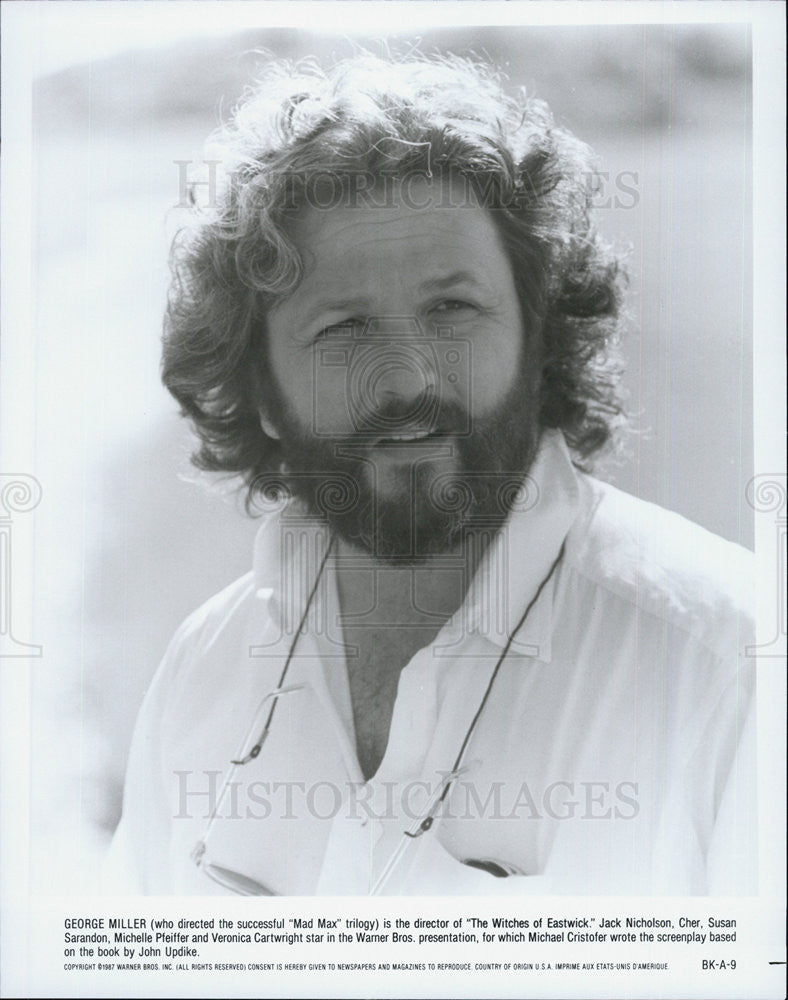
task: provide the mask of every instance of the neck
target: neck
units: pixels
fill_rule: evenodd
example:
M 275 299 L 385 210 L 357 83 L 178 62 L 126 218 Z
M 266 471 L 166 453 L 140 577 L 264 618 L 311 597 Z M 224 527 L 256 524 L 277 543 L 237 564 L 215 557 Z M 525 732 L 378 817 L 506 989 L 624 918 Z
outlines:
M 435 623 L 437 631 L 461 605 L 480 560 L 486 550 L 489 539 L 469 538 L 466 542 L 445 553 L 431 556 L 417 563 L 392 563 L 377 558 L 372 554 L 341 539 L 336 542 L 336 572 L 341 611 L 344 618 L 360 615 L 379 618 L 381 624 L 405 626 L 414 625 L 425 627 Z

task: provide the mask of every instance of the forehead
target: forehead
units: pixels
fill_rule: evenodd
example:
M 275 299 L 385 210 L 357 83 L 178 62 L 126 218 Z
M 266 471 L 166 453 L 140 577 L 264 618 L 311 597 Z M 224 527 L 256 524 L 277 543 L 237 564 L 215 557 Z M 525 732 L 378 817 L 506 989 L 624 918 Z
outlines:
M 467 188 L 448 180 L 429 181 L 421 177 L 395 184 L 387 204 L 344 204 L 327 209 L 305 207 L 289 230 L 304 264 L 304 277 L 294 297 L 306 297 L 336 285 L 362 292 L 394 283 L 424 282 L 425 277 L 460 271 L 473 273 L 478 280 L 493 284 L 510 281 L 509 263 L 490 213 L 467 197 Z

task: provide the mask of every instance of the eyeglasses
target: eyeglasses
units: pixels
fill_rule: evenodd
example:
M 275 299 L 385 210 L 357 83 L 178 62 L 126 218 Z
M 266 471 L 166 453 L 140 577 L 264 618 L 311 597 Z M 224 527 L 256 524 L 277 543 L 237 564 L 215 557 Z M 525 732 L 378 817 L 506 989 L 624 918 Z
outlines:
M 306 685 L 292 685 L 286 688 L 283 684 L 290 667 L 300 635 L 303 630 L 334 541 L 332 535 L 324 553 L 297 628 L 293 636 L 277 686 L 263 698 L 254 715 L 246 736 L 224 779 L 219 795 L 200 839 L 192 850 L 191 857 L 195 864 L 212 880 L 238 894 L 246 896 L 255 895 L 271 896 L 277 893 L 253 879 L 211 861 L 208 855 L 208 840 L 237 769 L 258 757 L 269 733 L 279 698 L 301 689 Z M 257 722 L 265 707 L 270 701 L 270 707 L 264 725 L 251 749 L 247 751 L 248 742 L 256 728 Z
M 305 683 L 282 687 L 333 543 L 333 537 L 326 550 L 290 648 L 277 686 L 262 699 L 236 758 L 231 761 L 216 802 L 200 839 L 191 852 L 192 861 L 212 880 L 235 893 L 244 896 L 272 896 L 277 894 L 260 882 L 210 860 L 207 847 L 209 837 L 237 770 L 259 756 L 270 730 L 275 711 L 280 698 L 305 688 Z M 469 769 L 463 762 L 470 740 L 491 693 L 495 680 L 516 636 L 565 553 L 563 544 L 559 553 L 508 639 L 492 671 L 482 698 L 462 741 L 452 769 L 444 774 L 443 779 L 429 798 L 421 815 L 403 835 L 371 890 L 370 895 L 381 895 L 412 844 L 430 830 L 456 779 Z M 490 859 L 466 859 L 463 863 L 470 867 L 485 871 L 496 877 L 523 874 L 517 867 L 506 862 Z M 266 720 L 251 748 L 247 748 L 268 702 L 270 707 Z
M 216 801 L 200 838 L 191 853 L 192 860 L 212 880 L 238 894 L 246 896 L 271 896 L 277 894 L 253 879 L 213 862 L 208 855 L 208 841 L 238 769 L 259 756 L 269 732 L 278 699 L 306 688 L 302 683 L 287 687 L 279 687 L 270 692 L 263 698 L 254 715 L 248 731 L 241 745 L 236 759 L 231 760 Z M 258 721 L 268 703 L 270 707 L 266 720 L 254 743 L 248 751 L 249 741 L 257 729 Z
M 231 761 L 214 806 L 201 836 L 191 854 L 192 859 L 205 875 L 216 883 L 238 895 L 245 896 L 276 896 L 276 892 L 261 882 L 219 863 L 211 858 L 208 846 L 215 823 L 239 770 L 260 755 L 270 728 L 269 718 L 249 750 L 249 741 L 257 730 L 257 723 L 267 703 L 305 689 L 307 685 L 298 684 L 274 690 L 265 697 L 258 707 L 246 738 L 239 749 L 238 757 Z M 384 892 L 414 843 L 433 826 L 452 783 L 469 770 L 472 765 L 463 765 L 446 774 L 426 802 L 424 807 L 409 829 L 405 830 L 396 848 L 392 853 L 370 891 L 370 895 L 378 895 Z M 516 867 L 505 862 L 488 859 L 465 859 L 464 864 L 500 877 L 522 873 Z

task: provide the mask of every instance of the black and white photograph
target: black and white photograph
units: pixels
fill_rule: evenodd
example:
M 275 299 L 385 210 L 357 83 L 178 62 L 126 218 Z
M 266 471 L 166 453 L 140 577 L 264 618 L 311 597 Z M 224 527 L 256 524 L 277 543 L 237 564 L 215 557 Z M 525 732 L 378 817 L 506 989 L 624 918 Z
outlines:
M 784 127 L 779 10 L 768 4 L 645 5 L 370 3 L 172 3 L 3 4 L 3 451 L 0 494 L 4 953 L 15 955 L 3 995 L 306 996 L 781 996 L 784 967 L 784 807 L 785 691 L 784 250 Z

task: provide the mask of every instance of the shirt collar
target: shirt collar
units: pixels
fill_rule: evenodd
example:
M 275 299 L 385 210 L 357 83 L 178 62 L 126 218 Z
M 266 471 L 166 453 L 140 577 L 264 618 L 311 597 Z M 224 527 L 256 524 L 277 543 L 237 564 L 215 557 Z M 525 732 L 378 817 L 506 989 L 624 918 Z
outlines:
M 521 621 L 529 603 L 533 601 L 558 557 L 577 512 L 579 500 L 579 486 L 566 443 L 560 431 L 548 430 L 543 433 L 536 457 L 518 493 L 506 522 L 489 547 L 471 583 L 464 603 L 450 623 L 451 630 L 461 629 L 463 633 L 481 635 L 502 648 L 517 629 L 511 653 L 534 657 L 549 663 L 551 655 L 553 576 L 548 580 L 525 620 Z
M 491 543 L 469 587 L 465 600 L 446 627 L 448 646 L 438 638 L 447 651 L 465 636 L 481 636 L 503 648 L 556 561 L 577 511 L 579 495 L 578 482 L 563 435 L 557 430 L 544 431 L 537 454 L 506 521 Z M 257 595 L 291 632 L 296 629 L 325 555 L 330 536 L 327 527 L 308 516 L 298 502 L 286 502 L 266 518 L 256 536 L 254 551 L 254 581 Z M 511 647 L 511 653 L 530 656 L 549 662 L 551 653 L 553 579 L 550 579 L 519 629 Z
M 284 500 L 278 509 L 267 515 L 258 532 L 254 542 L 253 575 L 256 595 L 266 606 L 270 614 L 278 619 L 288 634 L 294 633 L 304 613 L 309 596 L 320 571 L 330 539 L 328 528 L 307 514 L 300 502 Z M 315 604 L 324 603 L 319 599 L 325 596 L 322 587 Z M 324 585 L 327 577 L 323 574 Z

